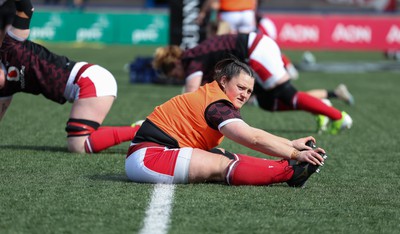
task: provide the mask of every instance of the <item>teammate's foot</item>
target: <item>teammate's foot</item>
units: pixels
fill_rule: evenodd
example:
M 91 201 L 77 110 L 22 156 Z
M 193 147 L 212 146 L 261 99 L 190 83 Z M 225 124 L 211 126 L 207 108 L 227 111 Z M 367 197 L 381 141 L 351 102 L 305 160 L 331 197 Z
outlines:
M 131 124 L 131 127 L 139 126 L 143 125 L 141 124 L 146 120 L 139 120 Z
M 352 125 L 353 122 L 352 119 L 346 112 L 342 111 L 342 118 L 338 120 L 334 121 L 332 121 L 330 126 L 329 127 L 328 132 L 331 134 L 335 135 L 339 133 L 341 131 L 345 129 L 350 129 Z
M 355 103 L 354 99 L 352 95 L 348 90 L 345 84 L 339 84 L 335 90 L 334 91 L 334 92 L 338 98 L 339 99 L 343 101 L 349 105 L 354 105 Z
M 323 115 L 317 115 L 316 119 L 317 125 L 317 132 L 318 134 L 322 134 L 322 133 L 327 131 L 328 130 L 328 126 L 329 122 L 330 121 L 328 117 Z

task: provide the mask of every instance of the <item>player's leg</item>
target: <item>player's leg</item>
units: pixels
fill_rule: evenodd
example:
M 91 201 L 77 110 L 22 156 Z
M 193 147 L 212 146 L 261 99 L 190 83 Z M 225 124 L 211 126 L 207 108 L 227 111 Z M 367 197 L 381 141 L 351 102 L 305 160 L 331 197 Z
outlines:
M 239 27 L 241 17 L 240 12 L 220 12 L 218 15 L 219 22 L 220 21 L 226 22 L 229 25 L 230 29 L 230 33 L 235 34 L 238 32 L 238 25 Z M 220 33 L 219 35 L 221 35 Z
M 190 162 L 189 173 L 189 183 L 210 182 L 217 182 L 221 183 L 225 181 L 225 175 L 228 167 L 232 160 L 220 154 L 213 153 L 199 149 L 193 149 Z
M 347 88 L 345 84 L 340 84 L 333 90 L 322 89 L 318 89 L 308 90 L 306 93 L 319 99 L 338 99 L 343 101 L 347 104 L 350 105 L 354 105 L 354 98 Z
M 258 105 L 263 109 L 269 111 L 303 110 L 321 117 L 327 116 L 332 122 L 331 126 L 326 125 L 330 122 L 324 121 L 320 121 L 317 117 L 317 131 L 319 132 L 329 130 L 330 133 L 337 134 L 341 129 L 350 128 L 352 124 L 351 117 L 346 113 L 340 111 L 326 103 L 321 99 L 316 98 L 306 93 L 297 91 L 288 81 L 287 83 L 282 84 L 271 90 L 265 90 L 257 84 L 255 86 L 254 93 L 256 94 Z
M 305 92 L 310 95 L 319 99 L 327 99 L 328 97 L 328 90 L 324 89 L 311 89 L 313 90 L 309 90 Z
M 228 165 L 233 160 L 220 154 L 213 153 L 198 149 L 188 148 L 189 147 L 169 149 L 163 146 L 158 145 L 154 143 L 144 142 L 145 143 L 132 144 L 129 150 L 126 161 L 126 173 L 129 179 L 135 182 L 154 183 L 166 183 L 170 184 L 189 183 L 217 182 L 224 183 L 225 177 Z
M 294 165 L 290 165 L 288 160 L 269 160 L 243 155 L 238 155 L 230 153 L 220 149 L 210 152 L 198 149 L 188 148 L 182 148 L 170 149 L 151 143 L 146 142 L 132 145 L 127 156 L 125 166 L 127 177 L 134 182 L 149 183 L 166 183 L 170 184 L 215 182 L 220 183 L 226 183 L 230 185 L 269 185 L 275 183 L 288 182 L 292 181 L 291 186 L 296 186 L 295 180 L 297 181 L 301 179 L 302 185 L 315 171 L 307 171 L 307 173 L 300 173 L 306 169 L 304 164 L 300 166 Z
M 212 152 L 222 154 L 231 159 L 233 159 L 226 174 L 226 180 L 229 185 L 267 185 L 277 183 L 285 182 L 292 187 L 303 187 L 306 182 L 313 173 L 318 172 L 320 166 L 315 166 L 308 163 L 301 163 L 294 160 L 268 160 L 264 159 L 241 154 L 233 154 L 222 149 L 213 149 Z
M 77 69 L 70 74 L 75 74 L 78 78 L 74 84 L 70 84 L 66 91 L 66 97 L 71 94 L 75 96 L 75 100 L 72 107 L 66 130 L 68 134 L 68 149 L 73 152 L 84 153 L 82 152 L 93 153 L 98 152 L 125 141 L 131 141 L 139 127 L 124 126 L 120 127 L 100 127 L 104 120 L 110 110 L 116 96 L 117 88 L 116 82 L 113 76 L 105 69 L 96 65 L 88 66 L 79 64 Z
M 84 98 L 76 100 L 73 104 L 67 125 L 66 130 L 68 133 L 68 149 L 73 152 L 77 152 L 81 153 L 85 152 L 85 141 L 94 133 L 98 131 L 100 126 L 104 120 L 107 114 L 111 107 L 115 97 L 111 96 L 103 96 L 105 97 L 100 97 Z
M 225 149 L 212 149 L 211 152 L 224 155 L 226 157 L 232 160 L 229 165 L 228 169 L 225 174 L 225 179 L 228 184 L 233 185 L 267 185 L 277 183 L 285 182 L 291 179 L 293 174 L 293 171 L 289 164 L 288 160 L 266 160 L 268 159 L 254 157 L 241 154 L 234 154 L 224 150 Z
M 193 148 L 179 148 L 169 149 L 163 146 L 153 143 L 146 142 L 130 146 L 125 165 L 126 175 L 131 181 L 143 183 L 155 183 L 178 184 L 184 184 L 189 183 L 189 166 Z
M 332 106 L 326 103 L 323 99 L 319 99 L 312 96 L 304 92 L 294 92 L 294 87 L 287 83 L 283 86 L 283 90 L 289 90 L 281 93 L 279 99 L 284 103 L 295 109 L 299 110 L 303 110 L 311 113 L 317 115 L 317 130 L 320 134 L 322 132 L 327 131 L 332 134 L 337 134 L 342 130 L 351 128 L 352 124 L 352 120 L 350 116 L 344 111 L 340 111 Z M 326 121 L 320 121 L 327 117 L 330 119 L 330 123 Z M 288 96 L 287 93 L 294 93 L 293 97 Z M 292 101 L 289 103 L 288 101 Z
M 168 149 L 164 147 L 149 147 L 134 149 L 140 145 L 134 145 L 126 160 L 126 172 L 129 179 L 136 182 L 155 183 L 203 183 L 207 182 L 222 183 L 227 183 L 231 185 L 268 185 L 272 183 L 286 182 L 292 178 L 293 170 L 286 160 L 278 161 L 242 156 L 235 156 L 235 160 L 220 153 L 214 153 L 198 149 L 186 148 Z M 140 143 L 144 145 L 149 143 Z
M 288 81 L 270 90 L 263 89 L 260 85 L 256 84 L 254 89 L 254 93 L 256 94 L 258 102 L 261 108 L 268 111 L 275 111 L 298 110 L 302 110 L 310 112 L 315 115 L 320 114 L 326 115 L 332 119 L 336 120 L 341 118 L 341 112 L 332 107 L 327 105 L 319 99 L 311 96 L 303 92 L 298 92 Z
M 246 10 L 240 12 L 240 16 L 241 18 L 240 23 L 238 26 L 238 32 L 241 33 L 246 33 L 255 32 L 256 30 L 256 18 L 255 11 L 253 10 Z

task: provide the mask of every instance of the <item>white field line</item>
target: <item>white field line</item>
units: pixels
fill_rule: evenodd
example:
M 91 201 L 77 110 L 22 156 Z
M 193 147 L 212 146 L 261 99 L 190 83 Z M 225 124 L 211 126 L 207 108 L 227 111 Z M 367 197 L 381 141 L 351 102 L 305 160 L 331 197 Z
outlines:
M 141 234 L 164 234 L 168 233 L 168 231 L 170 220 L 170 216 L 172 208 L 172 204 L 174 196 L 175 185 L 163 184 L 155 184 L 150 203 L 146 211 L 146 215 L 142 229 L 138 232 Z

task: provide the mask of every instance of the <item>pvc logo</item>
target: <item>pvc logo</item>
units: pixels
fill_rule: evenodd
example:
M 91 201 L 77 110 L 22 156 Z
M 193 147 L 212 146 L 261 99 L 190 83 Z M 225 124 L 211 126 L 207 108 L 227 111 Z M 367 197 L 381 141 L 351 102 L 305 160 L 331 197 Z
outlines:
M 99 16 L 96 22 L 93 23 L 90 28 L 79 28 L 76 33 L 76 39 L 78 42 L 95 40 L 96 41 L 100 40 L 103 36 L 103 29 L 106 28 L 110 27 L 110 23 L 107 17 L 105 16 Z
M 134 44 L 146 41 L 156 42 L 159 37 L 159 30 L 165 27 L 165 23 L 161 17 L 155 17 L 152 23 L 148 25 L 145 29 L 137 29 L 132 32 L 132 43 Z
M 282 41 L 291 41 L 301 43 L 314 42 L 318 42 L 319 40 L 320 31 L 318 26 L 314 25 L 293 25 L 289 23 L 285 23 L 282 27 L 282 28 L 279 34 L 279 39 Z
M 32 27 L 30 33 L 30 39 L 34 40 L 35 39 L 39 39 L 52 40 L 55 38 L 56 34 L 56 28 L 63 26 L 63 22 L 60 15 L 58 14 L 51 14 L 48 20 L 43 26 L 44 27 Z
M 332 36 L 332 40 L 335 42 L 359 43 L 370 43 L 372 39 L 372 32 L 371 28 L 367 26 L 351 25 L 344 25 L 339 23 L 335 28 L 333 31 Z

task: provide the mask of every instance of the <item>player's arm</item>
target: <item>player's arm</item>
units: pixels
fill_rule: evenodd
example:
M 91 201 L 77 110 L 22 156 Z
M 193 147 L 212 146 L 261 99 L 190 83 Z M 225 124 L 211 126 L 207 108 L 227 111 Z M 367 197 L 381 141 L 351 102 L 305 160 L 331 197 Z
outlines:
M 233 121 L 221 127 L 220 131 L 223 135 L 237 143 L 252 149 L 263 153 L 272 156 L 280 157 L 286 159 L 293 159 L 318 165 L 320 165 L 324 160 L 321 155 L 316 152 L 309 147 L 305 146 L 308 150 L 299 151 L 294 147 L 293 142 L 289 140 L 269 133 L 260 129 L 255 128 L 250 126 L 243 121 Z M 307 138 L 301 138 L 305 141 L 311 137 Z
M 1 120 L 9 106 L 12 100 L 12 97 L 5 97 L 1 98 L 0 96 L 0 122 Z
M 15 0 L 16 12 L 16 14 L 10 30 L 12 34 L 21 40 L 24 40 L 28 38 L 30 31 L 29 26 L 30 28 L 30 24 L 31 18 L 33 14 L 34 9 L 30 0 Z
M 185 79 L 184 92 L 185 93 L 189 92 L 193 92 L 197 90 L 201 85 L 203 74 L 201 71 L 199 71 L 192 74 Z
M 191 77 L 186 79 L 185 82 L 185 88 L 184 92 L 187 93 L 193 92 L 197 90 L 200 87 L 201 83 L 202 78 L 203 80 L 203 75 L 194 75 L 196 76 L 191 76 Z

